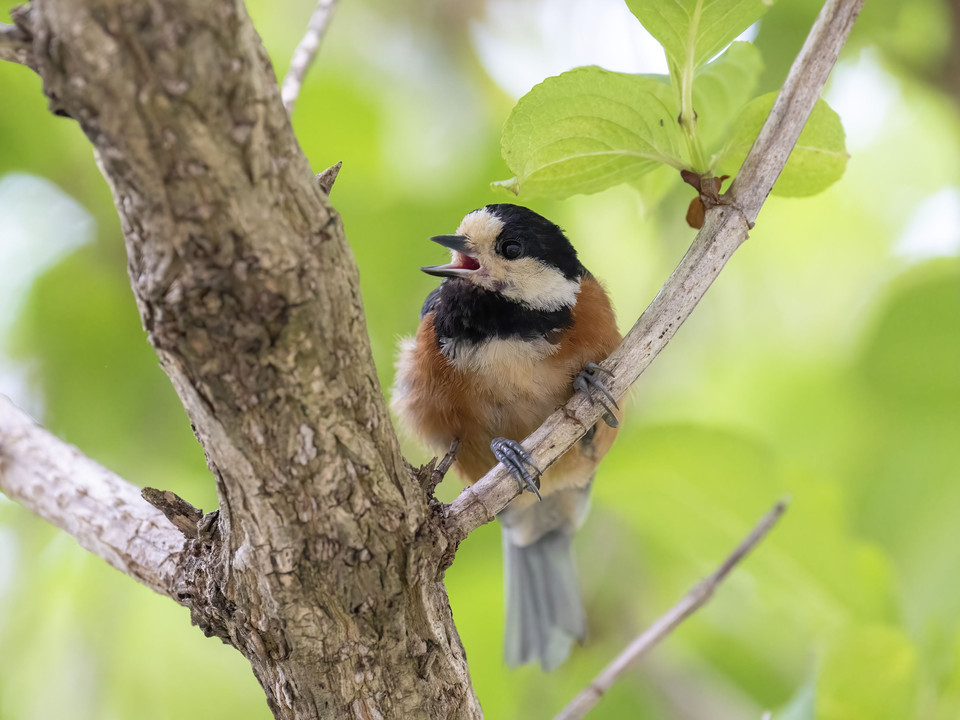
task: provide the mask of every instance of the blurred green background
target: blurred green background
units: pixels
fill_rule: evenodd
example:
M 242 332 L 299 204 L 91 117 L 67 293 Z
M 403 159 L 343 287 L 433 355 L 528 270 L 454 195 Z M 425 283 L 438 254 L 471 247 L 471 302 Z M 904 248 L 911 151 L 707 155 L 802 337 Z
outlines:
M 778 497 L 790 496 L 790 510 L 769 539 L 732 575 L 713 601 L 618 684 L 590 717 L 724 720 L 773 718 L 954 720 L 960 716 L 960 77 L 957 0 L 870 0 L 825 93 L 844 121 L 851 158 L 844 179 L 813 199 L 769 199 L 752 234 L 673 342 L 635 386 L 619 440 L 599 471 L 591 516 L 576 542 L 590 626 L 590 641 L 550 676 L 530 667 L 510 673 L 501 662 L 503 612 L 499 528 L 488 525 L 465 541 L 447 579 L 453 610 L 487 718 L 551 718 L 616 652 L 719 562 Z M 436 282 L 416 270 L 444 256 L 426 237 L 452 231 L 467 210 L 510 199 L 487 185 L 510 175 L 499 156 L 499 131 L 516 98 L 545 76 L 590 62 L 620 71 L 663 72 L 663 56 L 619 0 L 342 0 L 292 118 L 302 146 L 316 170 L 345 162 L 331 200 L 341 213 L 359 266 L 373 347 L 384 388 L 390 388 L 397 337 L 414 331 L 421 300 Z M 120 228 L 108 189 L 77 124 L 48 114 L 38 78 L 25 69 L 0 62 L 0 389 L 62 437 L 132 482 L 169 488 L 208 510 L 215 505 L 214 485 L 181 407 L 144 337 L 128 284 Z M 0 720 L 199 718 L 241 720 L 270 717 L 260 689 L 241 655 L 191 628 L 187 611 L 135 584 L 15 504 L 0 497 Z M 585 264 L 608 285 L 625 331 L 651 300 L 694 236 L 682 219 L 691 191 L 660 170 L 637 185 L 558 203 L 528 203 L 567 229 Z M 807 0 L 779 0 L 754 30 L 766 67 L 760 92 L 777 88 L 820 6 Z M 314 6 L 310 0 L 256 0 L 248 6 L 280 76 Z M 409 441 L 408 458 L 421 463 L 428 455 Z M 453 479 L 439 489 L 446 500 L 459 489 Z

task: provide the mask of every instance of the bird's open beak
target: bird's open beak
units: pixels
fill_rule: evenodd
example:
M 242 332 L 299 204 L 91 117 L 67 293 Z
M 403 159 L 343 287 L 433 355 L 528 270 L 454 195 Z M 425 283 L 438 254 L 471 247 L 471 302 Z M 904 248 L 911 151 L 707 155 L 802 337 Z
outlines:
M 464 277 L 480 269 L 480 265 L 475 258 L 475 252 L 470 248 L 468 238 L 460 235 L 442 235 L 429 238 L 433 241 L 452 251 L 452 259 L 450 263 L 442 265 L 421 267 L 422 271 L 428 274 L 441 277 Z

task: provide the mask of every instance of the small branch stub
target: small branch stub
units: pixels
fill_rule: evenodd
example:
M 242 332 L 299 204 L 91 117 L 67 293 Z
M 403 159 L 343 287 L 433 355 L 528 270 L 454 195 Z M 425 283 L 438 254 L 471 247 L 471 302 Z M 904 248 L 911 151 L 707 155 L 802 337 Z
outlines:
M 317 182 L 324 194 L 329 195 L 336 180 L 343 163 L 339 160 L 337 163 L 316 175 Z
M 419 481 L 425 492 L 429 496 L 433 495 L 436 488 L 444 478 L 455 460 L 458 451 L 460 446 L 460 440 L 455 438 L 452 442 L 448 451 L 438 463 L 437 458 L 433 458 L 430 462 L 420 468 L 418 472 Z
M 196 539 L 199 535 L 198 527 L 203 515 L 202 511 L 181 498 L 171 491 L 163 491 L 148 487 L 144 487 L 141 491 L 141 496 L 148 502 L 162 512 L 169 521 L 188 539 Z

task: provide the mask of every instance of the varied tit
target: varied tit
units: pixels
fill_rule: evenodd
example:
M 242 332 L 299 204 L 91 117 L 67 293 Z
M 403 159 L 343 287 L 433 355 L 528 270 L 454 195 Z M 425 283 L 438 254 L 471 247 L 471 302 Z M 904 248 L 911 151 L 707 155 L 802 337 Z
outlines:
M 585 620 L 573 563 L 571 538 L 585 519 L 589 492 L 597 465 L 614 440 L 620 410 L 601 382 L 599 364 L 621 341 L 607 293 L 579 261 L 576 252 L 560 228 L 527 208 L 509 204 L 488 205 L 465 216 L 455 234 L 430 238 L 453 252 L 449 264 L 420 268 L 425 272 L 445 279 L 425 301 L 416 337 L 401 342 L 392 408 L 437 454 L 446 451 L 455 437 L 461 441 L 454 468 L 467 485 L 476 482 L 500 460 L 531 493 L 521 494 L 499 516 L 503 530 L 507 618 L 504 656 L 511 666 L 538 660 L 547 671 L 566 659 L 573 642 L 585 636 Z M 568 401 L 575 389 L 582 389 L 603 406 L 605 422 L 596 424 L 567 454 L 541 474 L 519 442 L 537 428 L 549 414 Z

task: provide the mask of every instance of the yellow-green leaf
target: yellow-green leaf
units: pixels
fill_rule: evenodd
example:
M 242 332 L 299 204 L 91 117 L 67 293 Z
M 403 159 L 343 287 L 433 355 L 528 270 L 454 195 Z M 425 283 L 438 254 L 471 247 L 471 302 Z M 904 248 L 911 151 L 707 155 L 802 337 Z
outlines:
M 846 151 L 844 129 L 838 116 L 822 98 L 816 104 L 772 192 L 781 196 L 797 197 L 814 195 L 827 188 L 842 176 L 849 156 Z M 757 98 L 744 107 L 734 124 L 734 130 L 716 163 L 715 174 L 736 174 L 767 117 L 776 97 L 776 93 L 770 93 Z
M 627 6 L 645 27 L 664 48 L 669 62 L 679 68 L 688 68 L 691 72 L 714 56 L 763 15 L 769 4 L 759 0 L 626 0 Z
M 759 51 L 752 43 L 735 42 L 720 56 L 700 69 L 696 74 L 693 87 L 693 105 L 696 112 L 698 130 L 708 151 L 715 151 L 723 142 L 726 133 L 739 110 L 752 98 L 759 76 L 763 69 L 763 61 Z
M 652 77 L 611 72 L 593 66 L 578 68 L 545 80 L 520 99 L 505 124 L 501 144 L 504 160 L 517 177 L 501 184 L 518 193 L 563 198 L 579 193 L 594 193 L 623 182 L 630 182 L 664 164 L 679 168 L 683 166 L 682 139 L 677 121 L 678 109 L 670 88 Z

